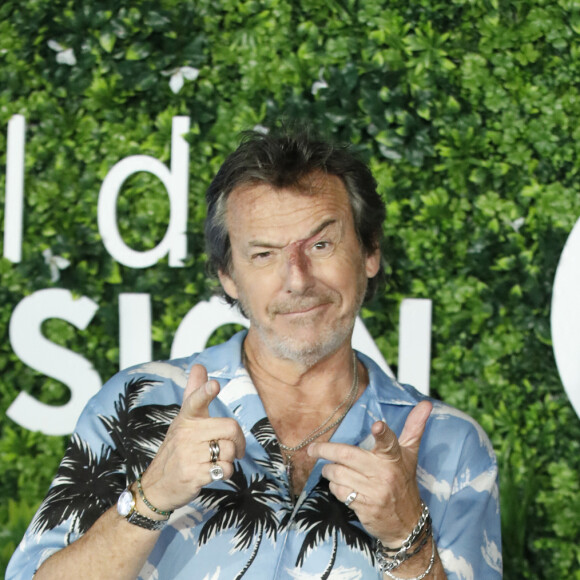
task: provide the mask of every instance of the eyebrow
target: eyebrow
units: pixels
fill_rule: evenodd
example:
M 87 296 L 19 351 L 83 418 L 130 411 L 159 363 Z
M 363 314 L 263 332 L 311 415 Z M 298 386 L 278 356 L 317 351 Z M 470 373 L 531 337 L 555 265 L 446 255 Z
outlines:
M 298 240 L 293 243 L 302 243 L 307 242 L 322 232 L 327 228 L 338 221 L 334 218 L 329 218 L 313 229 L 304 239 Z M 285 247 L 277 245 L 270 242 L 266 242 L 259 240 L 252 240 L 248 243 L 250 247 L 259 247 L 270 248 L 277 249 L 275 248 Z

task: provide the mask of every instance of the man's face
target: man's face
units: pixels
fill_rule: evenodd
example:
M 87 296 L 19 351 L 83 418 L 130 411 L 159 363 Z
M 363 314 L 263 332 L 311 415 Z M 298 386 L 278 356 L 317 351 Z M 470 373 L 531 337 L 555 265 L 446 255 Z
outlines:
M 230 273 L 219 273 L 224 290 L 233 298 L 239 300 L 251 323 L 248 339 L 277 357 L 314 365 L 350 340 L 356 316 L 363 301 L 368 278 L 377 274 L 380 259 L 378 250 L 367 257 L 356 236 L 348 195 L 341 180 L 335 176 L 313 173 L 299 189 L 276 189 L 263 183 L 233 190 L 228 199 L 226 219 L 232 250 L 232 269 Z

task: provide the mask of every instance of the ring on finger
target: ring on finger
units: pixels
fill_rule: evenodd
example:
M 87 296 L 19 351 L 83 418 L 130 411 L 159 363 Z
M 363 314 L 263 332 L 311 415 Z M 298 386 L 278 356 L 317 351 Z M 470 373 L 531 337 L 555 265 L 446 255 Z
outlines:
M 217 462 L 219 459 L 220 451 L 220 447 L 218 441 L 214 440 L 213 440 L 209 442 L 210 457 L 210 461 L 213 463 Z
M 345 501 L 344 500 L 344 505 L 348 507 L 349 506 L 353 503 L 358 495 L 359 494 L 355 491 L 352 491 L 347 497 Z
M 224 475 L 223 469 L 217 462 L 219 458 L 220 450 L 219 444 L 216 440 L 212 440 L 209 444 L 210 454 L 210 458 L 212 465 L 209 470 L 210 475 L 213 481 L 217 481 L 223 479 Z
M 213 463 L 211 468 L 209 470 L 210 475 L 213 481 L 223 480 L 224 474 L 222 467 L 216 463 Z

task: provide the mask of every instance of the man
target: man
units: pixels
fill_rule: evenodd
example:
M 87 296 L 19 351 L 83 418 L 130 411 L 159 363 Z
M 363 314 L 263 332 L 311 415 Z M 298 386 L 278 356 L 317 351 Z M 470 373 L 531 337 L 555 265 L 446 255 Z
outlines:
M 384 208 L 369 169 L 343 149 L 303 137 L 249 135 L 223 165 L 209 189 L 206 237 L 210 269 L 218 276 L 228 301 L 237 304 L 251 321 L 250 329 L 221 345 L 184 359 L 146 364 L 122 372 L 108 382 L 83 413 L 54 483 L 10 565 L 8 578 L 59 578 L 263 578 L 501 578 L 501 566 L 497 472 L 494 454 L 482 429 L 466 416 L 389 379 L 374 362 L 350 348 L 354 322 L 364 298 L 374 290 L 381 271 L 380 244 Z

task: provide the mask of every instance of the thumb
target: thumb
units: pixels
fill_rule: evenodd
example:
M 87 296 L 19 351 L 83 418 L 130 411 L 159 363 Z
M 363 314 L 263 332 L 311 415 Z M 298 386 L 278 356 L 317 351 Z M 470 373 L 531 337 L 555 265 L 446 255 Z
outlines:
M 429 401 L 423 401 L 416 405 L 407 418 L 402 432 L 399 438 L 399 444 L 403 447 L 413 452 L 416 457 L 418 455 L 420 443 L 425 429 L 426 423 L 431 413 L 433 406 Z
M 194 365 L 191 368 L 184 394 L 182 406 L 180 414 L 187 418 L 205 418 L 209 417 L 209 405 L 219 392 L 219 384 L 214 380 L 208 381 L 208 377 L 206 369 L 201 365 Z
M 388 426 L 385 422 L 379 421 L 373 424 L 371 431 L 375 440 L 375 446 L 372 453 L 381 453 L 395 460 L 400 458 L 402 448 L 412 452 L 417 457 L 421 440 L 428 417 L 429 418 L 432 408 L 432 404 L 427 401 L 422 401 L 413 408 L 406 420 L 402 433 L 398 439 L 395 434 Z
M 396 435 L 388 426 L 384 421 L 376 421 L 371 428 L 371 432 L 375 440 L 375 445 L 372 452 L 376 454 L 378 453 L 389 456 L 393 459 L 397 459 L 400 454 L 400 447 Z

